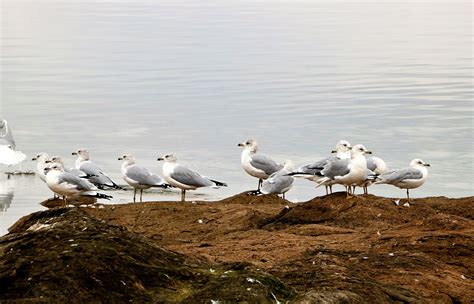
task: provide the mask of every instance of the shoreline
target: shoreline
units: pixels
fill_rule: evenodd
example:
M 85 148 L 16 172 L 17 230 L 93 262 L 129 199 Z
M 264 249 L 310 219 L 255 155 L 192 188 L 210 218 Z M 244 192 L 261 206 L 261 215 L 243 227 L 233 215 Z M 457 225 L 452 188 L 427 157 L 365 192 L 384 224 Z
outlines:
M 300 303 L 316 302 L 323 299 L 337 301 L 348 299 L 352 301 L 370 300 L 379 302 L 416 301 L 468 302 L 474 299 L 474 264 L 471 260 L 474 253 L 474 197 L 457 198 L 435 197 L 413 199 L 410 207 L 396 206 L 391 199 L 366 194 L 347 200 L 342 192 L 299 203 L 292 203 L 273 196 L 248 196 L 243 193 L 219 201 L 182 203 L 173 201 L 99 205 L 94 208 L 57 208 L 37 213 L 53 212 L 57 210 L 72 210 L 105 226 L 96 229 L 102 234 L 117 228 L 134 238 L 139 237 L 149 245 L 216 268 L 245 263 L 245 270 L 257 274 L 259 269 L 271 284 L 262 284 L 263 291 L 252 298 L 246 283 L 239 279 L 232 283 L 239 291 L 232 295 L 252 301 L 275 302 L 271 295 L 278 283 L 284 292 L 278 294 L 277 299 Z M 60 228 L 48 226 L 30 215 L 19 220 L 12 228 L 12 232 L 0 238 L 3 267 L 9 266 L 5 262 L 5 250 L 16 237 L 35 238 Z M 200 294 L 199 299 L 230 300 L 217 292 L 203 295 L 201 288 L 208 288 L 197 284 L 188 298 L 196 300 L 195 295 Z M 153 286 L 144 286 L 144 292 L 154 300 L 164 299 L 165 295 L 159 292 L 153 298 Z M 99 295 L 92 296 L 78 285 L 78 292 L 93 300 L 104 299 Z M 83 239 L 81 245 L 94 252 L 90 236 Z M 52 299 L 60 298 L 63 294 L 54 294 L 52 285 L 45 289 Z M 16 275 L 7 277 L 15 284 L 21 284 L 22 278 Z M 86 232 L 72 228 L 67 238 Z M 10 293 L 7 287 L 8 300 L 19 299 L 20 294 Z M 126 256 L 130 254 L 120 247 L 117 252 Z M 126 295 L 118 295 L 116 299 L 125 299 Z M 75 224 L 67 221 L 58 226 Z M 47 256 L 55 252 L 42 252 Z M 146 272 L 133 275 L 146 276 Z M 49 272 L 47 267 L 38 270 Z M 121 260 L 116 256 L 112 261 Z M 92 259 L 90 268 L 95 265 Z M 28 269 L 33 274 L 35 269 Z M 55 217 L 48 220 L 56 221 Z

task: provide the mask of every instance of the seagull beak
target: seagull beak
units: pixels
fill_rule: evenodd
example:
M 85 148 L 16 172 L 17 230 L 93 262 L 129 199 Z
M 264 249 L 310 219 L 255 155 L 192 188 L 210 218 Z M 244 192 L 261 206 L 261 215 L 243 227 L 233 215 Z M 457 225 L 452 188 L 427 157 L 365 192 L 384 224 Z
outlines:
M 156 160 L 158 161 L 163 161 L 164 159 L 165 158 L 161 157 Z
M 50 160 L 46 160 L 45 163 L 52 163 L 54 161 Z
M 78 153 L 76 152 L 72 152 L 72 155 L 78 155 Z
M 238 143 L 237 147 L 238 146 L 243 147 L 245 145 L 242 143 Z
M 337 151 L 336 150 L 332 150 L 331 153 L 337 153 Z
M 430 167 L 430 164 L 426 163 L 425 162 L 424 166 L 429 167 Z
M 372 154 L 372 151 L 365 151 L 365 154 Z
M 37 160 L 37 159 L 38 158 L 34 157 L 31 159 L 32 161 Z
M 123 160 L 123 158 L 121 157 L 119 157 L 118 160 Z

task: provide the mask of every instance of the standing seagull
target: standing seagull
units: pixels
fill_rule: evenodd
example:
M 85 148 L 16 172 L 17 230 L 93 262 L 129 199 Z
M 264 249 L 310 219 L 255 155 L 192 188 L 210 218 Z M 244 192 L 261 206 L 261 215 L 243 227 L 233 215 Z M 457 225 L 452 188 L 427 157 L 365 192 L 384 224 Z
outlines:
M 90 160 L 88 151 L 84 149 L 81 149 L 76 152 L 73 152 L 72 155 L 79 155 L 75 163 L 76 169 L 82 171 L 90 176 L 89 181 L 95 185 L 100 189 L 104 189 L 106 187 L 110 188 L 121 189 L 118 185 L 107 176 L 98 165 L 91 161 Z
M 348 198 L 352 194 L 352 190 L 351 186 L 356 185 L 363 181 L 365 177 L 367 168 L 367 162 L 364 154 L 371 154 L 372 152 L 367 150 L 363 145 L 359 144 L 352 147 L 352 155 L 350 159 L 337 160 L 326 165 L 319 175 L 324 176 L 318 183 L 318 186 L 324 185 L 341 184 L 345 186 Z
M 55 163 L 50 167 L 44 168 L 46 175 L 46 182 L 49 188 L 54 192 L 63 197 L 64 195 L 66 202 L 68 198 L 73 198 L 81 196 L 109 199 L 113 197 L 100 193 L 96 192 L 97 188 L 93 185 L 87 181 L 76 176 L 70 173 L 64 172 L 63 168 L 59 163 Z
M 16 145 L 13 137 L 12 132 L 8 125 L 7 121 L 3 119 L 0 119 L 0 164 L 10 166 L 15 165 L 22 162 L 26 159 L 26 155 L 20 151 L 16 151 Z
M 413 159 L 410 163 L 410 167 L 392 171 L 377 177 L 375 184 L 390 184 L 402 189 L 407 189 L 407 197 L 408 201 L 410 200 L 409 195 L 409 189 L 417 188 L 424 184 L 428 176 L 428 171 L 427 167 L 431 165 L 427 163 L 420 159 Z
M 50 166 L 51 165 L 50 160 L 50 158 L 48 154 L 44 152 L 39 152 L 36 156 L 32 158 L 32 161 L 37 161 L 37 168 L 36 172 L 37 174 L 43 182 L 46 182 L 46 175 L 44 169 Z
M 243 170 L 250 175 L 259 179 L 258 185 L 258 189 L 260 189 L 262 185 L 263 180 L 268 178 L 272 174 L 282 169 L 284 167 L 278 164 L 270 158 L 266 156 L 261 154 L 257 154 L 258 149 L 258 145 L 256 141 L 251 138 L 243 143 L 239 143 L 238 146 L 244 147 L 241 156 L 241 163 Z
M 182 190 L 181 197 L 181 201 L 184 202 L 186 190 L 194 190 L 201 187 L 211 187 L 216 188 L 222 186 L 227 186 L 227 184 L 210 179 L 191 169 L 183 165 L 176 163 L 177 159 L 173 154 L 168 154 L 156 159 L 159 161 L 164 161 L 163 168 L 163 175 L 166 180 L 169 184 Z
M 349 142 L 345 140 L 340 140 L 336 145 L 336 149 L 330 152 L 332 153 L 336 153 L 336 155 L 327 157 L 317 162 L 309 164 L 304 165 L 300 167 L 294 172 L 290 173 L 291 176 L 297 177 L 304 178 L 317 183 L 321 180 L 322 177 L 318 175 L 324 167 L 330 163 L 339 159 L 349 159 L 351 156 L 351 146 Z M 326 195 L 332 192 L 332 185 L 325 185 L 326 189 Z
M 282 170 L 276 172 L 270 175 L 263 183 L 261 188 L 257 190 L 248 193 L 252 195 L 267 194 L 282 194 L 283 199 L 285 199 L 285 193 L 291 189 L 293 185 L 294 178 L 288 174 L 294 170 L 294 164 L 290 161 L 286 161 Z
M 142 202 L 142 196 L 143 190 L 153 187 L 167 188 L 170 186 L 164 183 L 162 179 L 147 169 L 141 166 L 135 165 L 135 158 L 131 155 L 124 155 L 117 160 L 122 160 L 124 161 L 121 168 L 122 177 L 128 184 L 134 188 L 134 192 L 133 201 L 136 202 L 136 195 L 137 189 L 140 189 L 140 202 Z

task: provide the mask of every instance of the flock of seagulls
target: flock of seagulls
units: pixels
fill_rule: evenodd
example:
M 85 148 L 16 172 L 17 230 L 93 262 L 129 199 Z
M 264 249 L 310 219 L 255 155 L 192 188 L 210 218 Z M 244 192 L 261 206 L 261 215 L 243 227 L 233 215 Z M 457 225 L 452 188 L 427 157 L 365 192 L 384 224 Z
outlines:
M 362 144 L 352 146 L 347 140 L 340 140 L 329 156 L 312 163 L 306 164 L 295 169 L 293 162 L 288 160 L 283 164 L 279 164 L 271 158 L 260 153 L 257 141 L 250 139 L 237 145 L 243 148 L 241 155 L 241 166 L 246 173 L 258 179 L 257 190 L 249 191 L 248 195 L 281 194 L 285 199 L 285 193 L 292 188 L 295 178 L 303 178 L 315 183 L 317 187 L 325 186 L 327 194 L 332 193 L 333 185 L 341 185 L 345 187 L 348 198 L 354 196 L 356 187 L 363 187 L 364 194 L 368 194 L 368 187 L 374 184 L 390 184 L 407 191 L 407 198 L 409 202 L 409 190 L 422 186 L 428 177 L 428 164 L 420 159 L 411 160 L 409 167 L 390 171 L 383 159 L 375 156 Z M 62 157 L 58 156 L 50 157 L 46 152 L 39 153 L 31 159 L 37 161 L 37 174 L 55 194 L 62 196 L 65 200 L 80 196 L 110 199 L 111 196 L 97 191 L 111 189 L 122 189 L 97 164 L 90 159 L 90 153 L 83 148 L 72 153 L 77 156 L 74 168 L 66 168 Z M 181 201 L 185 201 L 187 191 L 203 187 L 219 188 L 228 186 L 227 184 L 208 177 L 178 162 L 175 154 L 166 154 L 156 160 L 163 161 L 162 172 L 163 178 L 144 167 L 137 165 L 133 155 L 125 154 L 118 158 L 122 163 L 121 174 L 125 182 L 134 189 L 133 201 L 136 202 L 136 195 L 139 190 L 141 203 L 143 190 L 154 187 L 159 188 L 168 188 L 173 187 L 181 189 Z M 16 150 L 12 134 L 5 120 L 0 120 L 0 164 L 13 165 L 23 161 L 27 156 Z

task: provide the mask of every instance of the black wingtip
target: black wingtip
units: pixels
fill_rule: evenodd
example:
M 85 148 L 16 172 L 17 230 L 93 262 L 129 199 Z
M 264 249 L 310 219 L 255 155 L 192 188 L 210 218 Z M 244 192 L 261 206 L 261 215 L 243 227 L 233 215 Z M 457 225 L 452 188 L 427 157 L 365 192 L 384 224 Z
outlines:
M 226 187 L 229 186 L 225 183 L 214 180 L 210 180 L 214 183 L 215 183 L 215 185 L 220 187 L 223 186 L 221 187 Z
M 95 197 L 101 199 L 105 199 L 109 200 L 113 198 L 112 196 L 101 193 L 97 193 Z

